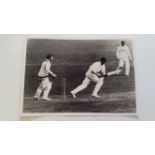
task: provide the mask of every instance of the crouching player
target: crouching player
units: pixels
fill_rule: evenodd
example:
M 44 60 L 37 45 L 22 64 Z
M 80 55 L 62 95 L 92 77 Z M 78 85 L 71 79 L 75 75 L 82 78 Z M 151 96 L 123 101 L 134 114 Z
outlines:
M 76 99 L 76 94 L 81 91 L 85 89 L 89 84 L 91 81 L 95 83 L 96 83 L 95 87 L 92 94 L 93 97 L 97 98 L 101 97 L 98 94 L 98 93 L 104 82 L 104 78 L 105 76 L 109 76 L 112 75 L 117 74 L 117 71 L 111 72 L 110 71 L 107 75 L 106 72 L 106 68 L 105 63 L 106 65 L 107 59 L 104 57 L 103 57 L 99 60 L 101 61 L 95 62 L 91 65 L 86 73 L 85 78 L 82 83 L 82 84 L 78 86 L 78 87 L 71 91 L 71 93 L 74 99 L 75 97 Z

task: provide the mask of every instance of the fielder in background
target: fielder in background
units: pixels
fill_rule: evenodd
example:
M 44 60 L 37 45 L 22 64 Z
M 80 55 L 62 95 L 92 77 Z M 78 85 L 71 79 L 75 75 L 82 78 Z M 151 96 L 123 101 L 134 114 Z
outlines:
M 38 90 L 37 88 L 36 92 L 34 96 L 34 99 L 39 99 L 41 98 L 41 94 L 43 94 L 42 99 L 48 101 L 52 101 L 50 100 L 52 99 L 48 98 L 50 90 L 51 90 L 52 86 L 52 80 L 51 82 L 50 78 L 55 78 L 58 76 L 52 72 L 50 68 L 51 68 L 51 62 L 52 64 L 54 57 L 53 59 L 53 55 L 49 54 L 45 57 L 47 58 L 44 60 L 38 73 L 39 85 Z
M 118 60 L 119 60 L 119 64 L 116 70 L 117 70 L 118 74 L 122 71 L 124 64 L 125 66 L 125 75 L 128 76 L 129 76 L 130 68 L 130 62 L 132 59 L 130 51 L 128 47 L 125 42 L 126 41 L 121 41 L 121 45 L 118 47 L 116 55 Z
M 104 76 L 107 76 L 106 72 L 106 68 L 105 64 L 107 61 L 105 57 L 102 57 L 99 62 L 96 62 L 91 65 L 86 73 L 85 78 L 82 83 L 82 84 L 78 86 L 78 87 L 71 91 L 71 93 L 74 99 L 75 97 L 76 99 L 76 94 L 81 91 L 85 89 L 89 84 L 91 81 L 95 83 L 96 83 L 94 90 L 92 94 L 92 96 L 97 98 L 101 96 L 98 95 L 98 93 L 104 82 Z

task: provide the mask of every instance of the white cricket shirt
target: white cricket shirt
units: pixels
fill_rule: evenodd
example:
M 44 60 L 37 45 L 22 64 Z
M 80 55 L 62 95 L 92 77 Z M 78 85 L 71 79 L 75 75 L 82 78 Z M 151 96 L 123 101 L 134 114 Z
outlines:
M 131 59 L 131 56 L 130 51 L 128 47 L 128 46 L 125 45 L 123 48 L 123 46 L 119 46 L 117 50 L 117 58 L 120 59 Z
M 41 77 L 48 76 L 49 74 L 49 73 L 51 66 L 51 62 L 49 60 L 45 60 L 42 64 L 40 69 L 38 73 L 38 76 Z
M 86 73 L 87 76 L 91 76 L 93 74 L 92 71 L 96 73 L 98 73 L 102 72 L 102 74 L 106 74 L 106 69 L 105 64 L 101 65 L 101 62 L 96 62 L 91 65 Z

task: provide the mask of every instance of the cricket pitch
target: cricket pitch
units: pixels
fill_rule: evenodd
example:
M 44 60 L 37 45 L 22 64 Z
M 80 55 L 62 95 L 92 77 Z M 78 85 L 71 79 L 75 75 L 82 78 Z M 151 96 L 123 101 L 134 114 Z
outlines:
M 33 114 L 42 113 L 69 113 L 136 113 L 135 95 L 135 91 L 130 91 L 126 92 L 122 92 L 106 93 L 100 93 L 101 98 L 94 98 L 89 94 L 79 94 L 77 98 L 72 98 L 72 96 L 67 94 L 66 98 L 62 98 L 64 97 L 60 95 L 49 96 L 53 99 L 50 102 L 41 100 L 36 101 L 31 97 L 25 97 L 24 102 L 24 106 L 23 110 L 24 114 L 33 113 Z

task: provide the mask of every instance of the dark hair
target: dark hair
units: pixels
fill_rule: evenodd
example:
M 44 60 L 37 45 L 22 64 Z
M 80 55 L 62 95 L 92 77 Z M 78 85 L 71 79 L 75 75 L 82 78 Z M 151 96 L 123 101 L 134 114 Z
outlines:
M 121 44 L 125 44 L 125 41 L 121 41 Z
M 106 63 L 107 61 L 106 57 L 102 57 L 100 60 L 102 61 L 100 62 Z
M 54 56 L 51 54 L 49 54 L 45 56 L 47 57 L 45 58 L 49 59 Z

